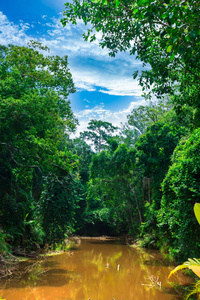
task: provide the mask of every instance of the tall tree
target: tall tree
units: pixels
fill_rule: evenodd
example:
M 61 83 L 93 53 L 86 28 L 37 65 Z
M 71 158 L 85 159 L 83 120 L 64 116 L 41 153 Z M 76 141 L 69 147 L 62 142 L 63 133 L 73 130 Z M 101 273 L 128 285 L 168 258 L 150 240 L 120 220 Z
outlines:
M 142 174 L 143 176 L 143 186 L 141 192 L 143 196 L 145 204 L 144 217 L 144 221 L 141 227 L 141 236 L 143 237 L 145 246 L 156 247 L 159 245 L 158 241 L 160 237 L 157 228 L 158 224 L 157 217 L 160 208 L 162 196 L 161 185 L 167 173 L 171 163 L 171 156 L 180 139 L 185 133 L 185 128 L 181 128 L 175 132 L 173 127 L 161 122 L 156 122 L 147 128 L 145 134 L 141 135 L 135 146 L 136 150 L 136 165 Z
M 103 151 L 99 154 L 93 157 L 90 167 L 90 180 L 88 183 L 88 194 L 87 199 L 88 207 L 87 211 L 88 221 L 96 223 L 100 220 L 105 222 L 110 229 L 110 232 L 119 234 L 126 233 L 136 233 L 142 221 L 142 210 L 143 206 L 141 202 L 142 198 L 140 193 L 141 189 L 141 174 L 135 168 L 135 148 L 128 149 L 126 145 L 124 144 L 118 147 L 114 152 Z
M 81 133 L 81 137 L 91 141 L 92 142 L 94 146 L 96 151 L 99 153 L 106 148 L 107 145 L 108 147 L 108 139 L 112 137 L 112 133 L 116 130 L 117 130 L 117 127 L 113 126 L 111 123 L 99 120 L 94 120 L 94 119 L 90 121 L 88 127 L 88 131 L 83 131 L 85 132 Z
M 62 22 L 64 26 L 69 22 L 76 24 L 77 19 L 82 19 L 85 24 L 92 24 L 87 34 L 84 34 L 84 38 L 91 41 L 95 40 L 95 32 L 101 32 L 101 36 L 100 47 L 107 47 L 110 51 L 110 55 L 114 56 L 119 51 L 124 51 L 129 50 L 131 55 L 136 54 L 139 59 L 143 61 L 145 65 L 150 63 L 151 69 L 142 71 L 140 75 L 136 71 L 134 77 L 139 76 L 139 81 L 144 90 L 151 87 L 151 93 L 154 92 L 158 97 L 168 93 L 174 96 L 175 107 L 178 114 L 182 114 L 182 108 L 186 105 L 193 107 L 195 110 L 194 120 L 195 126 L 199 126 L 200 114 L 199 98 L 200 92 L 200 34 L 199 30 L 200 26 L 200 10 L 198 1 L 190 0 L 186 1 L 172 0 L 165 1 L 155 0 L 137 0 L 133 3 L 131 0 L 93 1 L 83 0 L 85 1 L 74 0 L 73 3 L 66 3 Z M 147 98 L 151 95 L 146 94 Z
M 172 109 L 172 105 L 170 104 L 169 100 L 161 100 L 163 101 L 158 101 L 154 103 L 152 102 L 149 103 L 145 106 L 140 106 L 137 108 L 133 109 L 131 113 L 127 116 L 128 120 L 128 124 L 135 127 L 134 128 L 139 132 L 139 135 L 144 134 L 147 127 L 158 121 L 162 120 L 164 115 L 171 109 Z
M 81 180 L 84 185 L 86 185 L 89 179 L 89 166 L 91 162 L 94 153 L 89 145 L 81 138 L 76 138 L 72 140 L 69 140 L 68 144 L 68 148 L 73 154 L 77 155 L 79 163 L 78 170 Z
M 152 197 L 146 196 L 146 200 L 150 202 L 153 199 L 157 202 L 157 210 L 160 206 L 161 194 L 161 184 L 168 170 L 173 152 L 180 139 L 185 133 L 184 128 L 175 133 L 174 132 L 173 128 L 166 124 L 161 122 L 156 122 L 148 127 L 145 133 L 140 137 L 135 146 L 136 148 L 137 165 L 143 174 L 144 178 L 148 178 L 151 182 L 151 192 L 153 195 Z
M 161 243 L 165 243 L 167 249 L 172 256 L 180 260 L 184 260 L 188 257 L 194 257 L 199 255 L 199 249 L 200 245 L 199 240 L 200 237 L 199 226 L 196 220 L 195 220 L 193 208 L 195 203 L 200 201 L 200 191 L 199 187 L 200 185 L 200 129 L 196 129 L 191 136 L 183 138 L 175 150 L 172 159 L 172 164 L 162 185 L 163 196 L 161 203 L 161 208 L 158 215 L 158 226 L 161 238 Z M 163 238 L 165 235 L 165 242 Z
M 76 177 L 77 163 L 77 158 L 70 153 L 67 149 L 66 138 L 69 132 L 73 131 L 77 122 L 71 110 L 70 103 L 68 99 L 68 94 L 75 91 L 71 74 L 68 67 L 67 57 L 61 58 L 57 56 L 46 56 L 41 52 L 47 49 L 38 43 L 32 43 L 27 47 L 23 47 L 11 45 L 7 47 L 1 46 L 0 51 L 0 134 L 1 137 L 0 144 L 1 155 L 0 160 L 0 184 L 1 188 L 0 223 L 4 228 L 13 238 L 14 243 L 23 243 L 27 238 L 26 234 L 31 235 L 30 228 L 30 224 L 36 224 L 28 222 L 35 217 L 37 204 L 43 188 L 42 179 L 44 176 L 57 178 L 71 174 Z

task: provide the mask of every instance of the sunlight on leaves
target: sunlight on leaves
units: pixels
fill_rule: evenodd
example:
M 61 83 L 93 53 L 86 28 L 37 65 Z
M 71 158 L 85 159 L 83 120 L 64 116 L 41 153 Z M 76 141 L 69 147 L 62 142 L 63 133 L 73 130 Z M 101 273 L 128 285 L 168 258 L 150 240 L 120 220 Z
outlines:
M 194 212 L 197 220 L 200 225 L 200 204 L 198 203 L 197 202 L 194 206 Z
M 192 259 L 189 258 L 188 261 L 184 262 L 183 264 L 178 266 L 170 272 L 169 276 L 167 277 L 169 278 L 178 271 L 182 269 L 183 269 L 187 268 L 192 270 L 199 278 L 200 276 L 200 261 L 197 259 L 196 258 Z

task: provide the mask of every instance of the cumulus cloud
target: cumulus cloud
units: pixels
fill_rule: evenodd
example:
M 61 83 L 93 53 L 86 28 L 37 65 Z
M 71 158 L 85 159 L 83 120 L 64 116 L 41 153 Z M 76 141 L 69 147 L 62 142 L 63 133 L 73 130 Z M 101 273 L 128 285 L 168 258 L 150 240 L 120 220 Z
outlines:
M 140 105 L 144 105 L 144 106 L 148 104 L 144 99 L 138 98 L 138 101 L 134 101 L 130 103 L 128 107 L 121 110 L 116 111 L 112 111 L 105 108 L 103 104 L 95 106 L 94 107 L 89 109 L 87 108 L 83 110 L 76 114 L 76 116 L 79 120 L 79 125 L 77 128 L 76 134 L 72 136 L 75 137 L 79 136 L 80 132 L 87 130 L 87 128 L 88 124 L 91 119 L 95 119 L 103 121 L 108 121 L 114 125 L 120 128 L 122 123 L 128 122 L 127 121 L 127 115 L 131 113 L 133 109 L 139 107 Z
M 96 90 L 97 87 L 99 87 L 99 92 L 111 95 L 124 96 L 141 96 L 142 92 L 141 88 L 138 84 L 137 80 L 133 80 L 131 74 L 123 74 L 123 71 L 119 77 L 119 72 L 116 73 L 111 71 L 107 65 L 107 69 L 101 70 L 101 72 L 97 72 L 97 71 L 93 69 L 88 67 L 88 69 L 83 68 L 79 67 L 77 71 L 77 67 L 71 67 L 71 69 L 76 87 L 79 91 L 84 89 L 87 90 L 92 91 Z
M 13 44 L 23 45 L 27 43 L 30 39 L 27 35 L 26 32 L 30 27 L 30 24 L 26 23 L 24 23 L 20 20 L 19 24 L 17 25 L 12 22 L 10 22 L 6 16 L 0 11 L 0 29 L 1 27 L 0 36 L 0 44 L 7 45 L 8 43 Z
M 101 33 L 97 33 L 97 40 L 93 43 L 85 42 L 82 37 L 82 33 L 86 30 L 83 21 L 79 20 L 77 26 L 67 24 L 64 28 L 60 22 L 61 14 L 57 17 L 50 18 L 46 15 L 41 16 L 41 21 L 39 25 L 46 28 L 45 34 L 39 35 L 38 40 L 49 47 L 52 55 L 68 55 L 70 64 L 70 68 L 72 73 L 75 84 L 78 90 L 94 91 L 98 88 L 99 92 L 111 95 L 122 95 L 126 96 L 141 95 L 141 88 L 138 86 L 137 81 L 132 80 L 132 74 L 134 70 L 142 67 L 142 63 L 125 53 L 120 53 L 114 58 L 109 57 L 107 49 L 101 49 L 98 44 L 101 37 Z M 25 45 L 30 39 L 34 39 L 28 33 L 28 31 L 34 24 L 23 23 L 22 19 L 17 25 L 9 21 L 5 15 L 1 11 L 0 16 L 0 23 L 2 30 L 0 34 L 0 43 L 3 44 L 12 43 L 20 45 Z M 92 59 L 92 63 L 87 61 Z
M 103 104 L 91 108 L 92 103 L 85 99 L 83 101 L 87 102 L 91 105 L 77 114 L 80 124 L 77 132 L 86 130 L 88 124 L 88 120 L 95 119 L 108 120 L 116 126 L 119 126 L 121 122 L 125 122 L 127 114 L 135 107 L 145 103 L 141 97 L 142 91 L 137 81 L 132 79 L 132 73 L 136 70 L 142 69 L 142 63 L 133 56 L 131 56 L 127 53 L 118 53 L 115 58 L 109 57 L 107 49 L 100 49 L 99 42 L 101 38 L 101 33 L 97 33 L 97 40 L 92 43 L 83 41 L 82 35 L 86 30 L 85 26 L 80 19 L 76 26 L 68 24 L 64 28 L 60 22 L 62 15 L 60 14 L 56 17 L 51 18 L 46 15 L 41 16 L 40 22 L 36 23 L 26 23 L 21 20 L 16 24 L 10 22 L 4 14 L 0 11 L 0 25 L 1 29 L 0 36 L 0 44 L 6 45 L 9 43 L 20 45 L 26 45 L 29 40 L 34 39 L 30 33 L 33 28 L 38 32 L 38 40 L 49 47 L 52 55 L 57 55 L 61 56 L 68 55 L 69 61 L 69 65 L 77 91 L 97 91 L 103 94 L 122 96 L 132 96 L 137 101 L 132 101 L 129 106 L 125 109 L 117 111 L 106 110 Z M 62 2 L 64 0 L 58 0 Z

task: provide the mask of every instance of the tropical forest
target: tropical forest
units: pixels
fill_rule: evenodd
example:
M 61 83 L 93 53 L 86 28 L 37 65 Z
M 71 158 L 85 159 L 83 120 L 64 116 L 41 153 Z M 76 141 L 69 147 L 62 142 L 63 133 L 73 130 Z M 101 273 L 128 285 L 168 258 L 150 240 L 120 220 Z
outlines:
M 88 29 L 82 38 L 88 43 L 95 43 L 97 35 L 101 35 L 99 50 L 108 49 L 110 57 L 114 57 L 120 52 L 126 52 L 143 62 L 144 68 L 132 74 L 142 88 L 145 104 L 134 108 L 120 127 L 114 126 L 109 120 L 91 119 L 86 129 L 76 136 L 76 131 L 79 121 L 71 107 L 70 94 L 77 93 L 67 56 L 51 55 L 51 50 L 43 43 L 31 39 L 26 46 L 12 44 L 0 45 L 0 266 L 6 264 L 7 257 L 20 253 L 26 255 L 48 249 L 55 250 L 58 245 L 64 245 L 69 237 L 97 237 L 101 236 L 124 238 L 142 249 L 155 250 L 164 255 L 169 261 L 179 265 L 178 269 L 189 268 L 197 275 L 190 275 L 196 283 L 194 295 L 189 299 L 199 299 L 200 286 L 198 280 L 200 276 L 200 210 L 198 204 L 200 200 L 200 3 L 196 0 L 74 0 L 64 4 L 61 22 L 63 27 L 72 24 L 76 27 L 82 21 Z M 27 298 L 25 299 L 57 299 L 55 298 Z M 64 299 L 87 299 L 82 297 Z M 184 299 L 182 298 L 161 298 L 165 299 Z M 146 298 L 130 298 L 125 300 Z

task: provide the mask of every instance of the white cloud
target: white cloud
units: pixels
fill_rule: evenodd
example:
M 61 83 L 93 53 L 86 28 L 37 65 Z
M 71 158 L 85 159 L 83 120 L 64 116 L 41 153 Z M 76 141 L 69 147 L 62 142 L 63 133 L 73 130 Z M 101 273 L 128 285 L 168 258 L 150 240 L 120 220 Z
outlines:
M 68 55 L 69 64 L 70 68 L 76 88 L 80 91 L 98 91 L 104 94 L 122 96 L 131 96 L 136 101 L 132 101 L 128 107 L 117 111 L 113 111 L 105 108 L 103 103 L 92 108 L 89 108 L 88 104 L 92 105 L 92 101 L 84 99 L 85 105 L 85 109 L 75 114 L 78 119 L 80 124 L 77 130 L 76 137 L 82 131 L 87 130 L 88 122 L 93 119 L 111 122 L 115 126 L 120 127 L 120 124 L 127 121 L 127 116 L 132 110 L 140 105 L 146 105 L 145 100 L 141 98 L 142 91 L 137 81 L 132 79 L 132 73 L 136 70 L 142 68 L 142 63 L 126 53 L 118 53 L 115 58 L 108 56 L 108 49 L 100 49 L 99 42 L 101 38 L 101 33 L 97 32 L 97 40 L 92 43 L 85 42 L 82 37 L 82 33 L 86 31 L 83 21 L 78 20 L 76 26 L 68 24 L 63 28 L 60 22 L 61 13 L 58 18 L 50 18 L 45 15 L 42 16 L 40 22 L 28 24 L 21 20 L 18 25 L 12 22 L 0 11 L 0 44 L 7 45 L 8 43 L 20 45 L 26 45 L 30 40 L 34 39 L 29 32 L 31 28 L 38 32 L 38 40 L 49 47 L 51 51 L 50 55 L 57 55 L 61 56 Z M 56 2 L 62 3 L 64 0 L 44 0 L 52 4 Z
M 73 75 L 73 79 L 75 83 L 76 88 L 79 90 L 85 90 L 94 91 L 98 87 L 100 88 L 99 92 L 111 95 L 124 96 L 141 96 L 142 92 L 141 88 L 138 84 L 137 80 L 133 80 L 132 77 L 122 73 L 114 73 L 109 70 L 101 70 L 101 72 L 96 72 L 98 71 L 90 68 L 86 69 L 80 66 L 79 68 L 75 67 L 71 67 L 71 71 Z
M 137 81 L 132 79 L 132 74 L 135 68 L 141 68 L 142 63 L 136 60 L 125 53 L 118 54 L 116 58 L 109 57 L 107 49 L 101 49 L 98 44 L 101 37 L 101 33 L 97 32 L 97 40 L 93 43 L 85 42 L 82 37 L 82 33 L 86 30 L 83 21 L 78 20 L 77 26 L 67 24 L 64 28 L 60 22 L 61 13 L 59 18 L 49 18 L 44 14 L 41 19 L 46 20 L 39 24 L 47 28 L 45 37 L 39 36 L 38 40 L 49 47 L 52 55 L 68 55 L 69 59 L 70 67 L 76 87 L 79 90 L 95 91 L 97 87 L 100 92 L 111 95 L 122 95 L 126 96 L 141 95 L 141 88 L 138 86 Z M 10 22 L 4 14 L 0 12 L 0 24 L 2 31 L 0 34 L 0 43 L 3 44 L 11 43 L 21 45 L 25 45 L 33 37 L 26 33 L 32 24 L 25 23 L 21 20 L 19 25 Z M 92 59 L 92 63 L 88 62 L 88 59 Z M 39 35 L 39 27 L 37 31 Z M 95 66 L 95 61 L 97 62 Z
M 86 99 L 84 99 L 82 100 L 88 103 L 90 103 L 92 102 Z
M 0 35 L 0 44 L 7 45 L 8 43 L 13 44 L 23 45 L 27 43 L 30 39 L 31 38 L 26 35 L 26 31 L 30 28 L 30 24 L 26 23 L 22 23 L 22 20 L 19 25 L 14 24 L 14 23 L 9 21 L 5 15 L 0 11 L 0 26 L 1 30 Z
M 131 113 L 134 108 L 136 108 L 141 105 L 146 105 L 148 104 L 144 99 L 138 98 L 138 101 L 132 102 L 131 102 L 127 108 L 117 111 L 112 111 L 104 108 L 104 105 L 97 105 L 90 109 L 87 108 L 83 110 L 76 114 L 76 116 L 78 119 L 80 124 L 77 129 L 76 134 L 71 137 L 78 137 L 80 133 L 86 130 L 89 122 L 91 119 L 95 119 L 104 121 L 108 121 L 114 125 L 114 126 L 121 127 L 121 123 L 123 123 L 127 122 L 127 115 Z
M 106 110 L 102 104 L 91 109 L 88 107 L 77 114 L 80 124 L 77 133 L 86 130 L 89 120 L 93 119 L 99 119 L 111 122 L 114 126 L 119 126 L 121 122 L 125 122 L 128 114 L 134 107 L 146 103 L 141 98 L 142 91 L 137 81 L 132 79 L 132 73 L 137 69 L 141 69 L 142 65 L 140 61 L 135 59 L 126 53 L 119 53 L 115 58 L 109 57 L 107 49 L 101 49 L 98 44 L 101 37 L 101 33 L 97 33 L 97 39 L 94 43 L 85 42 L 82 37 L 83 31 L 86 31 L 85 26 L 82 21 L 78 21 L 77 26 L 67 24 L 64 28 L 60 22 L 61 14 L 59 18 L 50 18 L 45 15 L 41 17 L 41 22 L 29 24 L 22 21 L 18 24 L 9 21 L 7 17 L 0 11 L 0 25 L 1 29 L 0 36 L 0 44 L 6 45 L 10 43 L 21 45 L 26 45 L 29 40 L 34 38 L 29 33 L 29 29 L 34 27 L 38 32 L 38 40 L 49 47 L 52 55 L 68 55 L 70 68 L 77 90 L 94 91 L 98 90 L 100 93 L 111 95 L 132 96 L 139 101 L 131 102 L 129 106 L 125 109 L 117 111 Z M 84 99 L 85 102 L 92 103 L 86 99 Z M 42 35 L 40 32 L 42 29 Z

